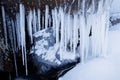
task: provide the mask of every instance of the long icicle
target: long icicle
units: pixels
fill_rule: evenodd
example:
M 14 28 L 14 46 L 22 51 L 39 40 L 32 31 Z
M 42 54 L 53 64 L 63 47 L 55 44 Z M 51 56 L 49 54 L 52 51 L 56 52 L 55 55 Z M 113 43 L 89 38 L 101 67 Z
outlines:
M 27 27 L 29 38 L 30 36 L 30 41 L 32 45 L 33 41 L 32 30 L 32 19 L 33 19 L 32 15 L 32 11 L 30 10 L 27 17 L 27 26 L 29 27 Z
M 20 33 L 20 21 L 19 17 L 20 19 L 19 15 L 20 16 L 18 12 L 16 15 L 16 29 L 17 41 L 17 50 L 21 49 L 20 48 L 21 42 L 20 38 L 21 40 L 20 36 L 21 38 Z
M 16 75 L 18 78 L 18 71 L 16 58 L 16 38 L 15 33 L 16 35 L 15 31 L 16 33 L 15 28 L 15 26 L 13 25 L 15 25 L 13 20 L 11 20 L 11 25 L 12 33 L 11 33 L 13 37 L 12 42 L 12 46 L 13 50 L 12 48 L 13 52 L 14 62 Z
M 60 60 L 62 60 L 63 51 L 62 53 L 63 50 L 64 52 L 64 26 L 65 28 L 64 23 L 64 12 L 62 8 L 60 8 L 61 12 L 60 11 L 61 15 L 60 14 L 61 18 L 61 35 L 60 48 Z
M 50 6 L 46 5 L 45 10 L 45 29 L 47 29 L 48 25 L 49 12 L 49 7 Z
M 25 70 L 26 68 L 25 72 L 26 70 L 26 75 L 28 75 L 27 64 L 27 58 L 26 47 L 25 34 L 25 10 L 23 5 L 21 3 L 20 5 L 20 23 L 21 35 L 21 39 L 22 53 L 23 65 L 25 65 Z
M 34 34 L 37 30 L 36 29 L 37 26 L 36 25 L 36 13 L 34 8 L 33 10 L 33 26 L 32 30 L 33 28 L 33 32 Z
M 41 18 L 40 20 L 41 17 L 40 12 L 41 14 L 40 9 L 38 9 L 37 12 L 37 25 L 38 23 L 37 27 L 37 31 L 39 31 L 41 26 Z
M 22 4 L 20 4 L 20 30 L 21 42 L 22 52 L 22 56 L 23 66 L 25 64 L 24 61 L 24 35 L 25 37 L 24 28 L 25 27 L 24 23 L 25 25 L 24 20 L 24 8 Z
M 8 47 L 7 34 L 6 24 L 5 11 L 4 6 L 0 7 L 2 8 L 2 16 L 3 22 L 4 34 L 5 41 L 6 49 Z

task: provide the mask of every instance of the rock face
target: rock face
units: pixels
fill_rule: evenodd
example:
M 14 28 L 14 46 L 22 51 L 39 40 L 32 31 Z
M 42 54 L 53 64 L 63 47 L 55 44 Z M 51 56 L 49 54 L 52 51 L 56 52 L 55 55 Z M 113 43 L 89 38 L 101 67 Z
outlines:
M 6 1 L 2 0 L 1 0 L 0 5 L 0 6 L 3 5 L 4 5 L 7 13 L 12 17 L 14 17 L 17 11 L 18 13 L 19 11 L 18 7 L 19 9 L 19 3 L 23 3 L 25 6 L 25 10 L 28 11 L 31 9 L 36 8 L 34 9 L 40 8 L 42 13 L 45 13 L 45 6 L 48 5 L 50 9 L 51 12 L 51 9 L 55 8 L 56 6 L 59 7 L 57 6 L 66 7 L 66 12 L 70 11 L 72 13 L 77 11 L 79 7 L 81 10 L 82 8 L 82 2 L 85 0 L 75 0 L 76 1 L 68 0 L 4 0 Z M 98 8 L 98 5 L 100 0 L 94 1 L 95 0 L 86 0 L 85 3 L 85 11 L 87 11 L 90 7 L 92 3 L 92 1 L 96 4 L 95 5 L 94 8 L 95 6 L 95 11 L 93 12 L 96 12 Z M 78 2 L 79 1 L 79 2 L 80 3 L 78 7 Z

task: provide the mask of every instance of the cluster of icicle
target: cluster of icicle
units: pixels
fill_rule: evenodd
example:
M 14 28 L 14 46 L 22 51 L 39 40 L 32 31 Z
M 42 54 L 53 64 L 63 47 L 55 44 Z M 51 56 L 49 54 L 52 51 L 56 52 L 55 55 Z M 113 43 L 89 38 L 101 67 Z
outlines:
M 107 44 L 109 24 L 109 0 L 100 0 L 98 6 L 97 12 L 95 14 L 95 1 L 93 0 L 92 3 L 92 4 L 89 9 L 85 12 L 85 1 L 83 0 L 82 3 L 82 9 L 78 10 L 78 12 L 74 13 L 72 14 L 74 15 L 70 15 L 70 12 L 66 13 L 64 8 L 58 7 L 60 8 L 54 8 L 52 11 L 52 18 L 54 33 L 56 37 L 56 43 L 59 43 L 60 47 L 60 58 L 62 61 L 62 56 L 64 55 L 67 50 L 68 45 L 70 45 L 70 51 L 77 56 L 77 54 L 78 52 L 82 62 L 83 62 L 89 58 L 90 57 L 106 56 L 107 52 Z M 92 34 L 91 36 L 89 35 L 90 33 Z M 81 45 L 78 45 L 79 44 Z
M 16 54 L 19 49 L 23 50 L 22 51 L 22 55 L 23 65 L 25 65 L 26 71 L 26 75 L 28 75 L 27 65 L 26 46 L 26 28 L 31 41 L 31 45 L 33 42 L 33 34 L 36 32 L 41 30 L 42 29 L 46 29 L 51 26 L 50 25 L 52 22 L 52 26 L 54 30 L 54 34 L 56 38 L 56 44 L 59 44 L 60 48 L 60 58 L 62 61 L 62 55 L 66 53 L 62 53 L 66 51 L 67 51 L 67 47 L 69 44 L 70 48 L 70 51 L 74 54 L 79 53 L 81 60 L 82 61 L 87 60 L 90 52 L 93 57 L 99 56 L 103 55 L 102 56 L 106 55 L 107 51 L 107 42 L 109 23 L 109 0 L 100 0 L 98 5 L 98 9 L 96 13 L 94 13 L 95 8 L 94 4 L 95 1 L 93 0 L 92 4 L 86 13 L 85 15 L 85 0 L 83 0 L 82 3 L 82 9 L 79 10 L 71 15 L 70 12 L 66 13 L 65 9 L 61 7 L 56 7 L 53 9 L 52 10 L 51 16 L 50 17 L 49 6 L 46 5 L 45 12 L 45 16 L 41 16 L 41 14 L 40 9 L 34 10 L 36 9 L 31 9 L 25 17 L 25 13 L 25 9 L 23 4 L 20 4 L 19 7 L 19 13 L 16 13 L 16 20 L 12 20 L 11 17 L 8 21 L 9 16 L 5 13 L 4 6 L 2 6 L 2 14 L 3 20 L 4 32 L 6 47 L 8 46 L 8 39 L 7 39 L 9 36 L 10 43 L 13 51 L 15 64 L 16 74 L 17 75 L 18 75 L 17 71 Z M 90 30 L 92 34 L 91 37 L 89 36 L 90 32 Z M 25 22 L 27 22 L 27 26 L 25 26 Z M 79 52 L 77 52 L 77 48 L 79 48 Z M 27 21 L 25 21 L 25 18 L 26 18 Z M 80 44 L 79 46 L 77 45 Z
M 2 12 L 3 25 L 4 31 L 4 35 L 6 47 L 7 49 L 9 45 L 8 44 L 12 45 L 11 46 L 14 57 L 15 66 L 16 76 L 18 76 L 18 72 L 16 58 L 16 54 L 20 49 L 22 52 L 22 60 L 23 64 L 25 67 L 26 75 L 28 75 L 27 62 L 27 57 L 26 42 L 26 32 L 25 32 L 27 28 L 27 31 L 30 39 L 30 43 L 33 44 L 33 34 L 36 32 L 41 30 L 42 29 L 47 29 L 47 28 L 51 23 L 50 24 L 51 20 L 49 18 L 49 9 L 47 5 L 46 6 L 45 18 L 43 15 L 42 18 L 42 26 L 41 23 L 40 19 L 41 19 L 40 9 L 37 10 L 37 14 L 35 10 L 35 9 L 29 11 L 28 15 L 26 17 L 25 15 L 26 11 L 25 13 L 25 8 L 23 4 L 20 4 L 19 7 L 19 11 L 20 12 L 16 13 L 16 17 L 14 21 L 6 12 L 5 14 L 5 10 L 3 5 L 1 8 Z M 27 19 L 27 26 L 25 26 L 25 21 L 26 23 L 25 19 L 26 21 Z M 45 23 L 44 21 L 45 19 Z M 45 28 L 44 26 L 45 24 Z M 8 41 L 9 40 L 11 41 Z

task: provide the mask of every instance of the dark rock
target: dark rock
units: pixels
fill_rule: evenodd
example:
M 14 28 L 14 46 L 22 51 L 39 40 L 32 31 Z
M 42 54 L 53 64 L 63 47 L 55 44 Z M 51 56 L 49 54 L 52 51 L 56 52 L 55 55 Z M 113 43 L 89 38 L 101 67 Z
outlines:
M 37 58 L 38 56 L 34 54 L 29 55 L 31 56 L 30 63 L 28 64 L 29 66 L 29 74 L 30 76 L 28 77 L 32 78 L 29 80 L 56 80 L 60 77 L 62 76 L 67 72 L 76 66 L 76 64 L 78 64 L 80 60 L 79 59 L 79 58 L 74 61 L 68 61 L 70 60 L 62 61 L 64 62 L 60 65 L 55 64 L 53 63 L 52 65 L 52 62 L 46 61 L 42 59 L 40 60 L 42 61 L 38 61 Z

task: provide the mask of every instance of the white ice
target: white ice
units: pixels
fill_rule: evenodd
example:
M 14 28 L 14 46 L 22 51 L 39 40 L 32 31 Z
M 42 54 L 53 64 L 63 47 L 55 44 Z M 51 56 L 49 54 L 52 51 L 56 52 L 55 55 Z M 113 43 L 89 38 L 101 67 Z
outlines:
M 45 29 L 47 29 L 48 25 L 49 13 L 49 7 L 50 6 L 46 5 L 45 12 Z
M 37 29 L 36 26 L 37 28 L 36 22 L 37 24 L 36 19 L 36 12 L 34 8 L 33 13 L 33 26 L 32 30 L 33 28 L 33 33 L 35 33 Z
M 41 17 L 40 12 L 41 14 L 40 9 L 38 9 L 37 12 L 37 30 L 38 32 L 41 28 L 41 18 L 40 20 Z
M 25 65 L 26 76 L 27 74 L 28 76 L 27 66 L 27 62 L 26 49 L 26 41 L 24 40 L 26 40 L 25 36 L 26 38 L 25 33 L 25 9 L 23 4 L 20 4 L 20 31 L 21 41 L 22 55 L 23 65 Z

